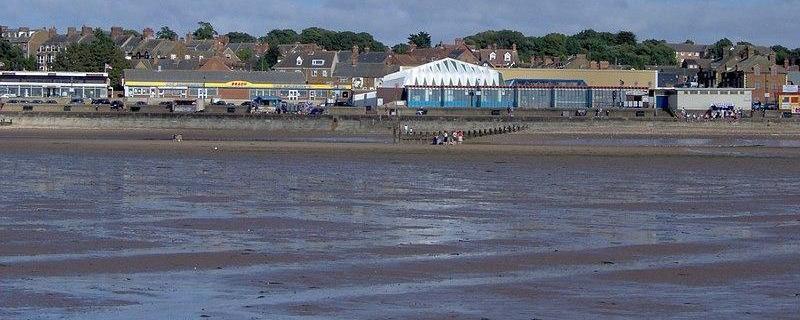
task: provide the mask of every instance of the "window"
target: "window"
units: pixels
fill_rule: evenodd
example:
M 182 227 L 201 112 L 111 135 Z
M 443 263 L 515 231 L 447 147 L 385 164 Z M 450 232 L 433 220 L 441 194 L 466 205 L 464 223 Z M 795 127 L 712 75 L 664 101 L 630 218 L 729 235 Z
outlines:
M 506 52 L 504 55 L 504 61 L 507 62 L 511 62 L 512 58 L 512 56 L 510 52 Z
M 495 60 L 496 58 L 496 54 L 495 52 L 491 52 L 489 56 L 490 61 L 491 60 Z
M 323 70 L 322 72 L 322 76 L 325 77 L 329 76 L 328 75 L 328 74 L 327 70 Z
M 297 57 L 296 61 L 296 65 L 299 66 L 301 66 L 303 64 L 303 60 L 302 57 Z
M 312 72 L 312 76 L 315 77 L 319 76 L 318 75 L 318 71 L 317 70 L 313 70 Z
M 313 60 L 312 61 L 312 66 L 323 66 L 325 64 L 325 60 L 319 59 L 315 59 Z

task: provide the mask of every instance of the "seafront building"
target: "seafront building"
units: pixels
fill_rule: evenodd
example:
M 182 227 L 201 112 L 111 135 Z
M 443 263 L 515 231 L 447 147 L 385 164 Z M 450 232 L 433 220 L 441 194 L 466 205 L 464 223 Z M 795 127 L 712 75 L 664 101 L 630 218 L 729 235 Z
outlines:
M 350 87 L 346 85 L 316 84 L 308 84 L 303 74 L 298 72 L 290 72 L 270 71 L 266 72 L 234 71 L 213 71 L 167 70 L 157 71 L 147 70 L 129 69 L 124 71 L 123 85 L 125 97 L 132 101 L 146 101 L 150 102 L 163 101 L 174 99 L 195 99 L 224 100 L 228 102 L 241 102 L 251 100 L 257 97 L 276 97 L 289 101 L 303 101 L 326 102 L 348 96 Z
M 104 98 L 109 96 L 109 89 L 110 81 L 107 73 L 95 72 L 53 72 L 31 71 L 1 71 L 0 76 L 0 96 L 8 97 L 39 98 L 56 97 L 75 98 Z

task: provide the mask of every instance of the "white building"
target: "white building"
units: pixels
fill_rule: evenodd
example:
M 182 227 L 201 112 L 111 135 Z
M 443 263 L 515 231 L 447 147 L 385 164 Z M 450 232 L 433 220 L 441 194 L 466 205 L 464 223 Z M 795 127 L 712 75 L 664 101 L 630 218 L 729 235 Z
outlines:
M 493 69 L 472 64 L 449 58 L 446 58 L 418 66 L 406 69 L 384 76 L 382 80 L 381 88 L 402 88 L 408 86 L 497 86 L 502 84 L 501 76 L 499 72 Z
M 752 110 L 752 89 L 746 88 L 661 88 L 654 90 L 654 95 L 658 106 L 662 107 L 667 103 L 670 109 L 675 110 L 700 111 L 706 111 L 712 108 L 712 106 L 723 108 L 733 107 L 733 109 Z

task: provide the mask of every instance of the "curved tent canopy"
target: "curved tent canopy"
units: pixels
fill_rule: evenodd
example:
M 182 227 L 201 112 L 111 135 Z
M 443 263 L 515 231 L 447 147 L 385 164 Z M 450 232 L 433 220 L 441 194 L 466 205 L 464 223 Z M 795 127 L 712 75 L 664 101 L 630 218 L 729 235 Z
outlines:
M 480 66 L 464 62 L 450 58 L 446 58 L 390 74 L 383 77 L 382 87 L 387 88 L 411 86 L 495 86 L 501 85 L 501 77 L 499 72 L 490 68 Z

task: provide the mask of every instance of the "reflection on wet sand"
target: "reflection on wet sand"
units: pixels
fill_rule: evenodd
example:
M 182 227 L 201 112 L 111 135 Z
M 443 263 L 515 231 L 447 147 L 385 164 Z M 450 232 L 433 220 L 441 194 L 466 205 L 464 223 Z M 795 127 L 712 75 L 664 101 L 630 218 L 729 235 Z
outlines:
M 275 145 L 224 144 L 214 153 L 202 144 L 148 149 L 145 143 L 132 141 L 130 149 L 111 141 L 67 142 L 69 147 L 57 148 L 47 142 L 25 141 L 27 148 L 12 146 L 20 140 L 10 140 L 0 161 L 3 179 L 0 212 L 0 318 L 63 319 L 196 318 L 205 316 L 215 319 L 323 318 L 506 319 L 623 317 L 791 318 L 800 313 L 800 202 L 800 181 L 793 176 L 798 158 L 793 151 L 774 147 L 751 156 L 693 156 L 685 154 L 659 155 L 633 145 L 624 156 L 586 154 L 521 152 L 499 148 L 494 153 L 472 152 L 466 144 L 459 152 L 433 152 L 421 147 L 405 149 L 331 145 L 321 152 L 303 148 L 273 152 Z

